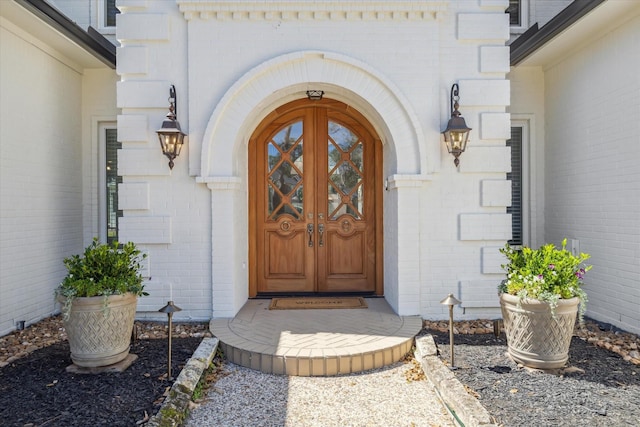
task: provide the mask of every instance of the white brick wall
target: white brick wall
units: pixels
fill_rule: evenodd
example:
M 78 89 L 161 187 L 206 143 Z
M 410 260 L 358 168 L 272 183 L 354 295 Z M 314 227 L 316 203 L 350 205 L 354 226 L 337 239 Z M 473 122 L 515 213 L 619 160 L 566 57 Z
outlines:
M 116 44 L 114 33 L 115 33 L 115 27 L 105 27 L 104 17 L 104 11 L 106 0 L 45 0 L 48 2 L 81 28 L 87 30 L 90 26 L 97 30 L 113 43 Z M 119 9 L 124 4 L 130 5 L 135 5 L 136 1 L 126 0 L 116 0 L 116 5 Z M 146 3 L 146 0 L 141 0 L 141 3 Z
M 484 73 L 489 73 L 493 72 L 500 73 L 506 73 L 510 71 L 510 64 L 509 59 L 510 51 L 508 46 L 484 46 L 480 48 L 480 71 Z
M 544 97 L 545 87 L 543 70 L 538 67 L 518 67 L 509 74 L 512 90 L 512 100 L 509 110 L 514 125 L 524 126 L 523 135 L 525 139 L 526 153 L 525 161 L 529 172 L 529 222 L 531 232 L 529 238 L 525 243 L 530 246 L 537 247 L 544 243 L 544 232 L 545 226 L 544 219 L 545 207 L 544 190 L 545 186 L 544 161 L 545 110 L 544 103 Z
M 640 145 L 637 138 L 640 133 L 640 82 L 638 75 L 640 64 L 640 53 L 635 42 L 640 36 L 640 17 L 636 17 L 601 38 L 590 42 L 545 72 L 546 119 L 547 127 L 545 162 L 548 177 L 546 187 L 545 240 L 558 243 L 565 237 L 579 240 L 581 251 L 591 254 L 593 267 L 586 280 L 589 298 L 588 315 L 634 332 L 640 332 L 640 194 L 639 185 L 640 179 Z
M 118 208 L 122 210 L 148 210 L 150 207 L 150 187 L 148 183 L 122 183 L 118 185 Z
M 574 0 L 521 0 L 521 7 L 523 10 L 523 14 L 525 21 L 522 26 L 514 27 L 511 28 L 511 37 L 509 42 L 511 42 L 518 36 L 525 32 L 530 27 L 536 23 L 541 27 L 546 24 L 556 15 L 569 5 Z
M 506 207 L 511 206 L 511 181 L 501 180 L 483 180 L 481 183 L 481 206 L 499 206 Z
M 118 120 L 124 140 L 120 167 L 125 176 L 124 196 L 130 194 L 123 226 L 143 239 L 147 229 L 129 226 L 160 217 L 171 219 L 171 244 L 146 243 L 153 269 L 150 285 L 154 299 L 144 305 L 150 309 L 173 290 L 174 300 L 180 280 L 182 316 L 232 316 L 245 303 L 248 293 L 247 246 L 247 139 L 264 116 L 279 105 L 304 96 L 305 89 L 317 88 L 359 110 L 372 122 L 384 144 L 384 169 L 379 179 L 387 178 L 391 186 L 384 195 L 385 295 L 393 307 L 403 314 L 421 314 L 427 317 L 446 317 L 446 309 L 438 304 L 444 290 L 459 293 L 459 281 L 495 280 L 483 273 L 480 253 L 487 241 L 503 240 L 505 185 L 481 190 L 484 180 L 504 180 L 509 150 L 503 146 L 508 122 L 509 84 L 503 79 L 508 67 L 508 50 L 503 46 L 509 32 L 503 11 L 504 1 L 462 2 L 288 2 L 284 8 L 272 2 L 248 2 L 222 5 L 218 2 L 165 2 L 122 2 L 124 14 L 119 18 L 119 63 L 118 106 L 124 110 Z M 154 132 L 166 114 L 167 85 L 175 83 L 178 94 L 178 119 L 190 138 L 171 173 L 162 158 Z M 449 90 L 455 81 L 461 85 L 461 111 L 473 129 L 469 151 L 461 157 L 462 165 L 457 171 L 439 136 L 449 117 Z M 490 219 L 501 216 L 491 234 L 475 240 L 459 241 L 459 215 L 473 214 Z M 148 183 L 148 204 L 134 202 L 132 189 Z M 449 261 L 468 256 L 474 261 L 461 268 Z M 462 56 L 472 59 L 462 63 L 453 59 Z M 166 57 L 177 58 L 167 68 Z M 149 18 L 159 25 L 153 30 Z
M 540 27 L 544 25 L 556 15 L 569 5 L 573 0 L 529 0 L 529 26 L 537 22 Z
M 504 140 L 511 138 L 511 128 L 510 115 L 507 113 L 484 113 L 479 116 L 481 117 L 480 124 L 480 135 L 482 139 L 487 140 L 493 139 Z
M 124 48 L 122 47 L 117 48 L 117 70 L 118 74 L 144 74 L 148 72 L 148 48 L 144 46 L 129 46 Z
M 157 147 L 141 148 L 125 148 L 118 150 L 118 165 L 119 173 L 125 176 L 163 176 L 170 175 L 170 170 L 168 166 L 168 158 L 163 155 L 158 142 Z
M 498 251 L 503 247 L 496 247 L 488 246 L 482 248 L 481 252 L 482 260 L 482 272 L 485 274 L 504 274 L 504 270 L 502 269 L 501 265 L 506 264 L 506 260 L 505 256 Z
M 481 40 L 488 40 L 492 39 L 504 41 L 509 40 L 508 15 L 495 13 L 487 14 L 476 13 L 470 14 L 460 13 L 458 16 L 458 38 L 461 40 L 470 40 L 474 41 Z
M 90 99 L 84 91 L 93 91 L 97 99 L 105 88 L 115 83 L 114 72 L 95 70 L 82 72 L 76 63 L 52 49 L 47 44 L 0 16 L 0 121 L 0 275 L 0 336 L 14 330 L 16 321 L 24 320 L 29 324 L 55 312 L 54 289 L 66 274 L 62 260 L 66 256 L 83 251 L 86 230 L 91 230 L 91 221 L 85 221 L 85 213 L 91 213 L 92 195 L 84 192 L 83 174 L 91 170 L 91 117 L 115 116 L 114 98 L 107 95 L 105 100 Z
M 116 38 L 119 40 L 136 41 L 138 40 L 143 41 L 167 41 L 170 36 L 170 28 L 168 16 L 165 14 L 155 14 L 138 13 L 134 14 L 120 14 L 117 18 Z
M 511 214 L 460 214 L 460 240 L 492 240 L 505 241 L 511 239 Z
M 490 308 L 499 309 L 500 305 L 497 289 L 499 281 L 491 280 L 479 280 L 475 281 L 460 281 L 460 293 L 461 307 L 466 309 L 471 308 Z
M 459 84 L 460 86 L 460 97 L 461 113 L 464 106 L 505 106 L 509 104 L 510 100 L 510 82 L 507 80 L 479 80 L 461 80 Z
M 113 89 L 117 81 L 118 77 L 112 69 L 106 67 L 102 69 L 85 69 L 83 75 L 82 118 L 83 128 L 82 132 L 83 150 L 82 175 L 83 197 L 83 238 L 84 246 L 88 245 L 95 236 L 103 237 L 106 232 L 106 224 L 99 225 L 103 204 L 99 199 L 98 189 L 102 188 L 100 175 L 104 169 L 98 163 L 104 160 L 104 147 L 100 146 L 100 134 L 104 132 L 105 127 L 113 128 L 116 124 L 117 111 L 116 106 L 116 94 Z M 102 225 L 104 230 L 99 229 Z
M 168 99 L 170 84 L 169 82 L 157 81 L 146 82 L 144 81 L 120 81 L 117 86 L 117 99 L 119 108 L 150 108 L 152 107 L 165 109 L 168 113 L 169 104 Z
M 117 119 L 122 144 L 120 170 L 125 176 L 119 194 L 126 215 L 121 224 L 121 236 L 137 241 L 148 254 L 149 297 L 139 300 L 139 316 L 158 318 L 157 310 L 170 298 L 183 308 L 182 319 L 234 315 L 247 298 L 247 139 L 261 118 L 275 107 L 301 96 L 311 83 L 360 111 L 374 124 L 384 144 L 384 172 L 380 175 L 391 183 L 384 195 L 385 255 L 385 296 L 399 313 L 445 318 L 447 313 L 438 301 L 451 291 L 463 300 L 467 317 L 495 315 L 495 287 L 501 279 L 499 246 L 510 237 L 510 220 L 503 210 L 509 200 L 509 186 L 503 175 L 509 170 L 509 151 L 504 145 L 510 119 L 529 122 L 531 174 L 532 246 L 569 237 L 580 242 L 581 250 L 591 253 L 594 268 L 588 277 L 589 315 L 638 333 L 640 296 L 640 196 L 637 192 L 639 145 L 628 144 L 628 134 L 639 135 L 638 120 L 619 125 L 621 107 L 627 117 L 640 117 L 639 53 L 634 45 L 640 25 L 637 17 L 544 70 L 520 68 L 512 73 L 511 85 L 503 76 L 509 70 L 505 0 L 480 0 L 476 2 L 288 2 L 284 9 L 269 1 L 220 6 L 219 2 L 119 0 L 118 37 L 124 44 L 118 50 L 117 106 L 112 71 L 84 70 L 3 19 L 1 28 L 2 112 L 1 140 L 21 143 L 1 145 L 1 238 L 0 335 L 12 329 L 16 320 L 35 320 L 55 310 L 50 294 L 64 273 L 61 256 L 78 252 L 98 230 L 96 125 Z M 449 117 L 449 90 L 454 81 L 460 84 L 460 111 L 474 131 L 457 171 L 438 136 Z M 179 120 L 190 138 L 171 172 L 154 135 L 166 113 L 169 84 L 178 88 Z M 94 1 L 54 0 L 54 4 L 84 27 L 92 20 Z M 571 2 L 567 0 L 529 1 L 529 18 L 542 24 Z M 41 71 L 55 79 L 56 85 L 42 86 Z M 507 113 L 511 89 L 518 94 Z M 165 58 L 175 58 L 168 68 Z
M 473 141 L 468 143 L 467 150 L 460 156 L 460 170 L 467 173 L 482 172 L 509 172 L 511 169 L 510 147 L 478 146 L 474 145 Z
M 71 19 L 78 25 L 86 30 L 91 25 L 96 25 L 92 23 L 91 16 L 91 10 L 97 1 L 97 0 L 82 1 L 74 0 L 48 0 L 48 2 Z
M 135 142 L 146 142 L 148 139 L 152 139 L 148 127 L 148 117 L 145 115 L 136 115 L 131 114 L 127 115 L 119 115 L 117 124 L 118 128 L 118 141 Z

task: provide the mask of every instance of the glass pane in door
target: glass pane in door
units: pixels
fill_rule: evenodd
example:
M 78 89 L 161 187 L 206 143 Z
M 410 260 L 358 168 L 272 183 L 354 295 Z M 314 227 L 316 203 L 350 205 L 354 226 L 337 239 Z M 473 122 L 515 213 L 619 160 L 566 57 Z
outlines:
M 268 171 L 267 190 L 267 215 L 269 219 L 276 220 L 280 215 L 288 214 L 298 219 L 302 218 L 304 189 L 303 182 L 303 131 L 302 122 L 300 121 L 286 126 L 276 133 L 267 146 Z
M 330 121 L 328 125 L 329 129 L 328 144 L 328 206 L 329 218 L 334 220 L 345 213 L 357 219 L 362 219 L 363 197 L 363 145 L 358 136 L 349 129 L 338 123 Z

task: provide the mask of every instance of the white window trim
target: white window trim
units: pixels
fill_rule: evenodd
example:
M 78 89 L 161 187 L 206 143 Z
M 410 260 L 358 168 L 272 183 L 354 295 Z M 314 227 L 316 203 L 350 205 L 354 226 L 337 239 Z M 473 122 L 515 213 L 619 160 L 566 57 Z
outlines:
M 105 26 L 106 21 L 105 10 L 106 6 L 105 4 L 105 0 L 94 0 L 91 4 L 95 7 L 95 11 L 91 14 L 94 18 L 94 26 L 101 34 L 110 35 L 115 35 L 116 31 L 116 26 Z
M 517 34 L 524 33 L 529 27 L 529 12 L 530 0 L 520 0 L 520 21 L 519 25 L 514 25 L 510 26 L 510 32 L 513 34 Z
M 522 181 L 523 194 L 522 205 L 522 232 L 523 244 L 529 246 L 538 247 L 535 237 L 536 223 L 536 206 L 537 172 L 535 150 L 532 150 L 531 141 L 535 141 L 534 134 L 534 116 L 530 114 L 511 114 L 511 127 L 518 127 L 522 128 Z

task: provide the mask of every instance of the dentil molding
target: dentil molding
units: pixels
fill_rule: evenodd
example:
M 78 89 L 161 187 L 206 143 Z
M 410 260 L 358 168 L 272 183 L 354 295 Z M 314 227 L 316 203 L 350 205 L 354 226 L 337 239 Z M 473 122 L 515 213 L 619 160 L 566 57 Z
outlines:
M 239 21 L 356 21 L 411 21 L 438 20 L 447 8 L 448 2 L 440 0 L 402 1 L 283 1 L 249 1 L 175 0 L 187 20 L 199 19 L 204 20 Z

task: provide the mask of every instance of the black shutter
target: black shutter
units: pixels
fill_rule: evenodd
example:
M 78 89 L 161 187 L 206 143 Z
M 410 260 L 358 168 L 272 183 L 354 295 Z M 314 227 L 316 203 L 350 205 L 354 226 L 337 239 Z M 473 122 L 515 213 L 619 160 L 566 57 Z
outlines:
M 121 143 L 117 141 L 117 129 L 105 129 L 106 143 L 106 188 L 107 242 L 110 243 L 118 240 L 118 219 L 123 215 L 122 210 L 118 210 L 118 184 L 122 183 L 122 177 L 118 175 L 118 166 L 117 151 L 122 147 Z
M 522 200 L 523 196 L 522 179 L 522 127 L 511 127 L 511 138 L 507 142 L 507 146 L 511 147 L 511 172 L 506 174 L 507 179 L 511 181 L 512 191 L 511 206 L 507 208 L 506 212 L 512 214 L 512 238 L 509 242 L 510 245 L 523 245 L 523 227 Z

